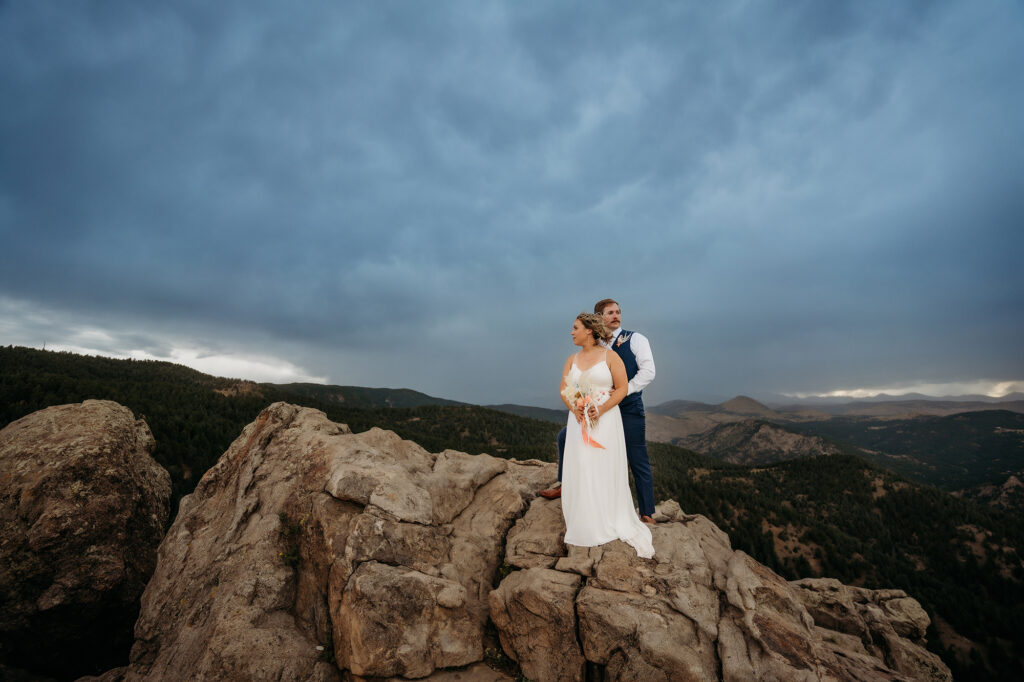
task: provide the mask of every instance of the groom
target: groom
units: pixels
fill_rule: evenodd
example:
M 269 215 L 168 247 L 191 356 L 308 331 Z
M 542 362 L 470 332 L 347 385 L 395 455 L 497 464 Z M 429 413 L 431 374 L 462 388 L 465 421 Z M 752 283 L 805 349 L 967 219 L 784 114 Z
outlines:
M 653 524 L 654 503 L 653 480 L 647 450 L 645 416 L 641 392 L 655 378 L 655 366 L 648 338 L 638 333 L 621 329 L 621 310 L 619 304 L 612 299 L 603 299 L 595 304 L 594 313 L 602 315 L 605 325 L 613 334 L 611 341 L 604 345 L 617 353 L 625 364 L 628 381 L 628 394 L 619 404 L 625 438 L 628 463 L 632 472 L 636 489 L 641 519 L 647 523 Z M 558 478 L 561 479 L 566 432 L 564 427 L 558 435 Z M 561 496 L 561 487 L 540 491 L 540 495 L 549 499 L 555 499 Z

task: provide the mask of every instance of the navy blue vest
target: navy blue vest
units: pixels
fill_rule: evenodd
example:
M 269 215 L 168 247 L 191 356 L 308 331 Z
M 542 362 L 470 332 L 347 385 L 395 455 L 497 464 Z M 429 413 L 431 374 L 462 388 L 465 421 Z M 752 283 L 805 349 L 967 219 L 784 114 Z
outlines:
M 630 337 L 634 332 L 623 329 L 617 338 L 612 344 L 612 349 L 617 353 L 624 363 L 628 380 L 632 380 L 638 372 L 638 366 L 635 355 L 632 350 L 629 338 L 621 343 L 617 342 L 624 337 Z M 643 411 L 642 395 L 642 391 L 628 395 L 620 402 L 620 408 L 638 408 Z

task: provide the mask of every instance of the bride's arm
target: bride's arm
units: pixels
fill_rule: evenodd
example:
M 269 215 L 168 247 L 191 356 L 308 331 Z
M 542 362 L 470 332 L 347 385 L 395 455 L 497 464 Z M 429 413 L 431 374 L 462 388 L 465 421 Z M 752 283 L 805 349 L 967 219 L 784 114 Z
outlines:
M 574 356 L 570 355 L 566 361 L 563 369 L 559 393 L 561 400 L 575 416 L 578 423 L 582 418 L 582 414 L 572 405 L 567 401 L 563 393 L 566 387 L 566 378 L 570 372 Z
M 602 415 L 613 407 L 617 405 L 626 397 L 628 389 L 628 383 L 625 366 L 618 354 L 613 352 L 608 352 L 606 359 L 613 378 L 613 387 L 608 400 L 598 407 L 598 416 Z
M 561 381 L 559 390 L 559 394 L 562 401 L 567 407 L 568 409 L 572 410 L 573 406 L 569 404 L 564 395 L 564 391 L 566 387 L 566 378 L 568 375 L 571 368 L 573 357 L 571 354 L 565 363 L 561 377 Z

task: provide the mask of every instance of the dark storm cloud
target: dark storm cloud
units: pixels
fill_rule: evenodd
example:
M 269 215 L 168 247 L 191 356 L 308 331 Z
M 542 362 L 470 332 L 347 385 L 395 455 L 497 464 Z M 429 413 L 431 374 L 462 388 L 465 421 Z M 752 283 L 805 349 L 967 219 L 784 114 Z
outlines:
M 677 3 L 636 12 L 611 3 L 318 4 L 297 10 L 270 3 L 7 3 L 0 11 L 0 236 L 0 293 L 21 321 L 4 328 L 9 337 L 41 344 L 30 310 L 48 311 L 47 338 L 89 326 L 110 331 L 109 348 L 158 348 L 191 339 L 198 348 L 281 357 L 334 382 L 405 385 L 464 400 L 542 402 L 568 346 L 568 320 L 606 294 L 622 300 L 627 324 L 651 336 L 660 367 L 653 398 L 778 391 L 818 391 L 882 383 L 1024 378 L 1019 346 L 1024 294 L 1019 178 L 1024 176 L 1021 8 L 1009 3 Z

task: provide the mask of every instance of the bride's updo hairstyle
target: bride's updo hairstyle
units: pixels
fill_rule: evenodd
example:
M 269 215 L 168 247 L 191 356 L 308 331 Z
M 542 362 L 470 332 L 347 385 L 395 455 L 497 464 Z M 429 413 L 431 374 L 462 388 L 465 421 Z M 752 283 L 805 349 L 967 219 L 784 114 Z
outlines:
M 603 341 L 608 341 L 612 338 L 612 334 L 607 328 L 604 322 L 602 315 L 590 313 L 582 312 L 576 318 L 586 328 L 591 332 L 596 343 Z

